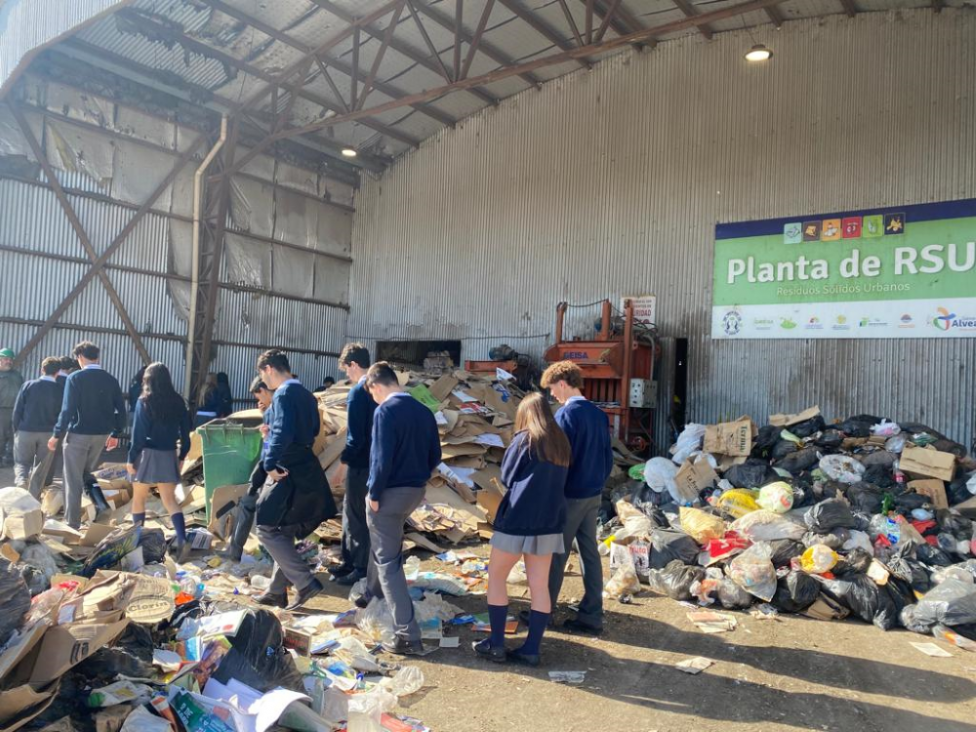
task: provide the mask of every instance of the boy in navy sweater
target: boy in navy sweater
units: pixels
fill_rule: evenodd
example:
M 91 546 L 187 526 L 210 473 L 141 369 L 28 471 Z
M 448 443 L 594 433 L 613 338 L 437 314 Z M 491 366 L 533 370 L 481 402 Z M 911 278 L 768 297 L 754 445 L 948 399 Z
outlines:
M 47 449 L 46 444 L 59 415 L 62 399 L 62 388 L 58 385 L 55 377 L 60 368 L 60 359 L 49 357 L 42 361 L 40 378 L 24 383 L 17 396 L 13 414 L 13 427 L 15 434 L 15 485 L 22 488 L 29 488 L 31 495 L 39 499 L 55 453 Z
M 279 350 L 268 350 L 259 357 L 257 367 L 263 381 L 274 393 L 267 444 L 261 458 L 268 480 L 261 489 L 256 504 L 258 536 L 275 563 L 268 591 L 256 599 L 259 604 L 297 609 L 324 589 L 296 550 L 295 540 L 307 536 L 322 522 L 337 515 L 334 500 L 320 464 L 312 451 L 312 445 L 321 428 L 316 398 L 292 375 L 286 354 Z M 286 598 L 289 584 L 297 590 L 297 598 L 289 605 Z
M 567 517 L 564 534 L 564 554 L 553 554 L 549 583 L 551 601 L 555 605 L 560 592 L 571 545 L 575 539 L 579 550 L 585 595 L 579 605 L 577 617 L 566 621 L 563 627 L 571 631 L 599 634 L 603 629 L 602 576 L 602 562 L 598 551 L 597 520 L 604 485 L 613 467 L 613 457 L 608 417 L 582 395 L 583 380 L 580 368 L 572 361 L 563 361 L 551 365 L 544 373 L 541 383 L 562 406 L 554 417 L 571 444 L 572 459 L 566 483 Z
M 344 347 L 339 358 L 339 369 L 345 372 L 354 385 L 347 396 L 347 430 L 346 445 L 340 458 L 346 469 L 345 484 L 346 488 L 342 516 L 342 564 L 333 570 L 331 579 L 341 585 L 351 586 L 367 575 L 370 551 L 370 542 L 366 511 L 373 418 L 377 405 L 365 386 L 366 375 L 370 364 L 369 352 L 361 343 L 351 343 Z
M 402 545 L 405 520 L 424 501 L 426 483 L 441 460 L 440 439 L 435 418 L 430 410 L 403 390 L 393 369 L 383 361 L 370 367 L 364 384 L 379 405 L 374 414 L 368 485 L 367 523 L 369 528 L 371 547 L 366 593 L 355 602 L 364 608 L 373 597 L 385 598 L 392 609 L 396 638 L 393 643 L 384 643 L 383 648 L 388 652 L 403 655 L 419 655 L 423 653 L 420 628 L 414 616 L 414 611 L 402 565 Z
M 117 380 L 102 369 L 99 363 L 100 348 L 88 341 L 77 344 L 73 353 L 82 369 L 73 373 L 66 379 L 60 415 L 48 444 L 50 450 L 55 451 L 63 437 L 64 480 L 65 484 L 65 522 L 73 528 L 79 528 L 81 521 L 81 500 L 86 475 L 94 471 L 99 463 L 103 449 L 114 450 L 118 445 L 118 436 L 125 430 L 127 421 L 125 400 Z

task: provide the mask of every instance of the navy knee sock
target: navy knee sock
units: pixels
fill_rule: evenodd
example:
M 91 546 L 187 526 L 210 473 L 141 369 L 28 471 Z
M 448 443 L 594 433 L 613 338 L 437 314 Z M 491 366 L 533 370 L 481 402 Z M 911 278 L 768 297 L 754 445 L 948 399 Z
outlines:
M 505 626 L 507 621 L 508 609 L 508 605 L 494 605 L 488 604 L 488 611 L 490 626 L 490 643 L 492 648 L 500 648 L 504 647 Z
M 136 513 L 134 512 L 131 514 L 134 525 L 139 526 L 143 525 L 145 520 L 145 513 Z
M 175 530 L 178 541 L 185 543 L 186 539 L 185 518 L 182 512 L 171 514 L 171 519 Z
M 528 624 L 528 634 L 525 642 L 518 651 L 526 655 L 538 655 L 540 651 L 541 641 L 545 630 L 551 617 L 551 613 L 544 613 L 531 609 Z

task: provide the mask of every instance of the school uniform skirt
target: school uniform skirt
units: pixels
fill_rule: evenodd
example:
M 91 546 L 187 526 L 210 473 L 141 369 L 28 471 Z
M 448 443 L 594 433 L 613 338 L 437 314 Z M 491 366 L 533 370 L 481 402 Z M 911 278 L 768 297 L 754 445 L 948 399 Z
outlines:
M 563 534 L 550 534 L 534 536 L 513 535 L 500 532 L 494 532 L 490 540 L 490 545 L 497 548 L 501 551 L 518 555 L 524 554 L 535 555 L 562 554 L 564 551 Z
M 179 483 L 181 479 L 178 468 L 178 460 L 175 450 L 158 450 L 146 448 L 139 455 L 136 465 L 135 482 L 153 485 L 161 483 Z

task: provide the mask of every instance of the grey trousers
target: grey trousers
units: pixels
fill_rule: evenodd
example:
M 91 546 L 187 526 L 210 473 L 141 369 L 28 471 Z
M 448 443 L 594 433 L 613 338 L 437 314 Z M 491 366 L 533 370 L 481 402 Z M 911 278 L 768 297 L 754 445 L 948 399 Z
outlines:
M 65 505 L 65 522 L 74 529 L 81 525 L 81 504 L 85 478 L 96 469 L 99 463 L 108 435 L 88 435 L 69 433 L 63 437 L 64 481 Z
M 567 500 L 567 520 L 564 532 L 564 554 L 554 554 L 550 568 L 549 587 L 551 602 L 555 606 L 559 596 L 571 547 L 575 538 L 580 557 L 584 587 L 584 596 L 580 604 L 577 618 L 579 622 L 596 628 L 603 628 L 603 586 L 602 563 L 598 550 L 597 529 L 597 519 L 602 497 L 598 495 L 590 498 Z
M 262 544 L 274 560 L 274 566 L 268 592 L 275 594 L 285 594 L 289 585 L 303 591 L 315 579 L 307 562 L 303 560 L 296 550 L 296 539 L 305 537 L 310 531 L 307 526 L 295 525 L 276 527 L 258 525 L 257 530 L 258 536 Z
M 40 499 L 41 493 L 47 482 L 46 478 L 54 459 L 55 453 L 47 448 L 47 443 L 51 435 L 47 432 L 34 432 L 18 431 L 15 436 L 14 452 L 15 464 L 15 486 L 28 489 L 33 497 Z
M 370 531 L 367 522 L 367 506 L 369 469 L 348 467 L 345 482 L 346 493 L 343 501 L 342 518 L 342 565 L 364 572 L 368 569 L 370 553 Z
M 13 408 L 0 408 L 0 459 L 9 461 L 13 459 L 14 438 L 13 421 Z
M 393 614 L 395 634 L 411 641 L 421 641 L 421 630 L 414 616 L 414 610 L 403 568 L 402 547 L 405 521 L 423 500 L 425 493 L 423 488 L 401 488 L 386 488 L 381 494 L 378 513 L 367 508 L 367 523 L 369 528 L 371 547 L 367 576 L 367 593 L 369 597 L 386 598 Z

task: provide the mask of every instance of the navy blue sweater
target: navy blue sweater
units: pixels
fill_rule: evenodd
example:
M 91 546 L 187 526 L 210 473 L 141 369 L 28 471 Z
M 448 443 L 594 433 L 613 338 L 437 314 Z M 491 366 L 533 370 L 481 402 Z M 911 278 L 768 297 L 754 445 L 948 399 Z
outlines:
M 53 431 L 54 436 L 60 438 L 66 433 L 90 435 L 110 435 L 116 438 L 126 427 L 126 405 L 120 386 L 115 378 L 99 367 L 89 366 L 69 375 L 65 383 L 60 415 Z
M 349 467 L 360 469 L 368 468 L 370 463 L 370 449 L 372 437 L 373 418 L 377 405 L 362 381 L 350 390 L 347 399 L 347 430 L 346 445 L 341 456 L 341 461 Z
M 494 527 L 497 531 L 517 536 L 537 536 L 549 534 L 561 534 L 565 528 L 566 515 L 565 487 L 569 468 L 542 461 L 530 450 L 526 433 L 520 431 L 515 437 L 505 453 L 501 466 L 502 482 L 508 490 L 495 514 Z
M 556 421 L 566 434 L 572 449 L 572 460 L 566 484 L 566 498 L 571 499 L 589 498 L 601 494 L 605 483 L 613 467 L 613 457 L 608 419 L 605 413 L 586 399 L 573 399 L 558 410 L 555 416 Z
M 403 487 L 423 487 L 441 460 L 440 438 L 433 412 L 407 393 L 393 394 L 377 408 L 374 414 L 368 485 L 370 498 L 379 501 L 384 489 Z
M 42 378 L 24 383 L 16 398 L 13 415 L 13 427 L 15 431 L 51 433 L 60 413 L 63 394 L 62 388 L 52 377 Z
M 320 430 L 320 421 L 316 398 L 299 382 L 293 378 L 275 389 L 272 407 L 273 413 L 270 424 L 270 430 L 263 458 L 264 466 L 267 471 L 275 470 L 288 448 L 293 445 L 311 448 Z
M 183 406 L 179 419 L 172 421 L 162 421 L 154 419 L 142 399 L 137 399 L 134 415 L 131 444 L 128 455 L 128 463 L 134 464 L 143 449 L 167 451 L 175 451 L 179 440 L 180 453 L 179 459 L 184 460 L 190 449 L 190 420 L 188 410 Z

